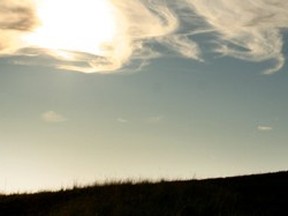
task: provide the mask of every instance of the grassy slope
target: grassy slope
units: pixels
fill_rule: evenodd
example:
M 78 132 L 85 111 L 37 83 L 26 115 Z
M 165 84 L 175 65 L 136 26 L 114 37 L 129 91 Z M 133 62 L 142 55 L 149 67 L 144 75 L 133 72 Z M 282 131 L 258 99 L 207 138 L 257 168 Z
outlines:
M 22 194 L 6 196 L 0 196 L 0 215 L 7 216 L 40 216 L 44 215 L 55 216 L 142 216 L 197 216 L 201 215 L 210 216 L 269 216 L 288 215 L 288 172 L 280 172 L 276 173 L 245 176 L 202 180 L 180 181 L 152 183 L 142 183 L 134 184 L 130 183 L 114 184 L 82 188 L 78 188 L 71 190 L 55 192 L 45 192 L 34 194 Z

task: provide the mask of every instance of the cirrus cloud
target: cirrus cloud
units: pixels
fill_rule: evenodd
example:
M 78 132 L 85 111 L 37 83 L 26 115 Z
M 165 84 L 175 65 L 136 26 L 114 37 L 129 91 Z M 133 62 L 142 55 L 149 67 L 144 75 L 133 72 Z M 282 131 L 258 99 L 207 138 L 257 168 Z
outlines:
M 265 70 L 264 74 L 271 74 L 279 70 L 284 66 L 285 58 L 282 50 L 284 43 L 282 31 L 288 28 L 288 2 L 281 0 L 248 0 L 244 1 L 236 0 L 180 0 L 176 2 L 171 0 L 98 0 L 96 5 L 95 0 L 74 0 L 73 3 L 67 0 L 53 0 L 49 1 L 41 0 L 1 0 L 0 5 L 0 56 L 30 56 L 30 60 L 39 56 L 51 56 L 54 60 L 54 67 L 88 73 L 97 72 L 115 72 L 136 60 L 144 62 L 150 59 L 167 55 L 166 48 L 175 54 L 189 59 L 203 61 L 202 51 L 198 43 L 194 38 L 195 34 L 209 34 L 214 37 L 214 41 L 217 47 L 204 47 L 209 50 L 245 61 L 261 62 L 271 60 L 275 62 L 273 66 Z M 52 20 L 40 19 L 44 10 L 44 14 L 49 12 Z M 108 39 L 98 36 L 102 34 L 107 35 Z M 42 3 L 48 7 L 39 8 Z M 80 12 L 87 10 L 85 16 Z M 100 12 L 103 17 L 96 17 Z M 73 42 L 72 38 L 77 39 L 77 43 Z M 88 45 L 80 44 L 89 41 Z M 48 28 L 44 29 L 47 21 Z M 95 49 L 90 48 L 97 44 Z M 65 10 L 66 16 L 62 16 Z M 101 12 L 102 8 L 106 13 Z M 53 34 L 48 33 L 53 30 Z M 74 31 L 77 35 L 73 36 Z M 100 10 L 95 6 L 99 6 Z
M 273 73 L 281 69 L 285 63 L 285 59 L 282 52 L 283 44 L 283 38 L 280 30 L 287 29 L 288 28 L 288 2 L 280 0 L 248 0 L 244 1 L 238 0 L 188 0 L 191 6 L 199 16 L 203 17 L 212 31 L 216 32 L 220 36 L 217 42 L 218 47 L 215 51 L 227 56 L 229 56 L 244 60 L 259 62 L 269 60 L 275 60 L 275 65 L 271 68 L 267 69 L 264 73 L 269 74 Z

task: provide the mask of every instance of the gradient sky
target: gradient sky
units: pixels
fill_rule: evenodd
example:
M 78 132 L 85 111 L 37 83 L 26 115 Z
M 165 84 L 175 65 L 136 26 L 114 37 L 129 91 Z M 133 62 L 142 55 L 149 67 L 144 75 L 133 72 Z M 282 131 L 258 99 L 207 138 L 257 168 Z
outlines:
M 53 64 L 59 65 L 59 59 L 54 59 L 46 52 L 31 56 L 21 46 L 12 51 L 3 48 L 0 66 L 0 192 L 31 191 L 68 187 L 76 183 L 87 184 L 97 181 L 132 178 L 139 179 L 158 179 L 163 178 L 174 179 L 215 177 L 286 170 L 288 162 L 288 98 L 288 69 L 285 63 L 288 48 L 286 43 L 285 24 L 288 25 L 285 15 L 288 3 L 274 0 L 272 6 L 263 0 L 254 1 L 256 8 L 250 7 L 251 11 L 261 9 L 263 13 L 237 24 L 235 17 L 247 8 L 240 4 L 234 15 L 228 10 L 232 3 L 236 6 L 237 0 L 205 1 L 190 0 L 188 4 L 193 6 L 192 13 L 197 19 L 197 29 L 184 37 L 183 29 L 190 27 L 188 22 L 181 20 L 180 6 L 174 11 L 180 24 L 172 31 L 179 33 L 172 35 L 168 32 L 156 36 L 143 38 L 142 44 L 146 48 L 140 51 L 130 47 L 132 55 L 118 56 L 121 63 L 101 70 L 97 67 L 90 69 L 80 67 L 66 67 L 56 68 Z M 222 10 L 232 22 L 224 25 L 236 27 L 229 32 L 219 24 L 222 20 L 215 15 Z M 13 28 L 2 22 L 0 14 L 0 33 Z M 169 22 L 174 20 L 167 13 L 163 17 Z M 0 37 L 2 45 L 8 40 Z M 149 7 L 149 1 L 145 1 L 144 7 Z M 108 59 L 116 56 L 101 56 Z M 173 5 L 167 3 L 172 12 Z

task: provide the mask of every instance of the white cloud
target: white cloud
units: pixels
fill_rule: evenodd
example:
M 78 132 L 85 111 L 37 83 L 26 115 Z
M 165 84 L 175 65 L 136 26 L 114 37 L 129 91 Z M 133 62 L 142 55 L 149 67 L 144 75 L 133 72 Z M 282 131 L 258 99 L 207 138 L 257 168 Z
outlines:
M 0 56 L 27 55 L 31 56 L 30 60 L 36 56 L 48 55 L 54 59 L 53 63 L 55 67 L 69 70 L 73 70 L 87 73 L 98 72 L 114 72 L 127 65 L 131 60 L 138 60 L 143 63 L 153 58 L 158 58 L 168 53 L 160 47 L 166 47 L 182 57 L 203 61 L 200 47 L 193 38 L 195 34 L 213 34 L 218 48 L 205 46 L 205 50 L 218 52 L 225 56 L 229 56 L 246 61 L 260 62 L 270 60 L 276 63 L 265 71 L 266 74 L 271 74 L 281 69 L 286 61 L 282 51 L 284 42 L 282 32 L 288 28 L 288 1 L 282 0 L 182 0 L 175 1 L 171 0 L 104 0 L 100 1 L 88 0 L 74 0 L 71 7 L 63 7 L 72 2 L 65 0 L 53 1 L 35 0 L 1 0 L 0 5 Z M 38 15 L 40 2 L 44 2 L 52 7 L 44 7 L 46 12 L 52 13 L 45 18 L 51 17 L 53 23 L 59 25 L 52 34 L 53 41 L 47 36 L 38 38 L 36 46 L 32 40 L 26 40 L 40 28 L 41 19 Z M 41 45 L 40 41 L 49 38 L 48 42 L 64 41 L 66 43 L 74 41 L 64 33 L 69 30 L 70 37 L 73 31 L 77 33 L 87 31 L 80 39 L 76 37 L 77 43 L 68 44 L 67 47 L 77 45 L 79 49 L 56 51 Z M 110 30 L 114 32 L 110 39 L 104 43 L 98 43 L 98 51 L 94 52 L 89 44 L 97 44 L 92 42 L 103 33 L 108 34 Z M 61 8 L 65 8 L 66 19 L 61 20 L 63 13 Z M 55 12 L 55 4 L 63 6 Z M 84 17 L 80 15 L 81 11 L 88 10 Z M 106 26 L 113 26 L 113 22 L 116 27 L 113 31 Z M 98 8 L 105 9 L 106 13 L 100 13 Z M 105 19 L 110 25 L 102 25 Z M 113 17 L 107 18 L 107 13 L 111 13 Z M 101 27 L 99 35 L 99 28 L 95 30 L 93 26 Z M 93 35 L 87 39 L 86 35 Z M 104 17 L 95 17 L 100 14 Z M 72 21 L 76 25 L 70 25 Z M 61 22 L 56 21 L 60 18 Z
M 270 126 L 260 125 L 257 127 L 258 132 L 259 131 L 272 131 L 273 129 L 274 128 Z
M 67 121 L 67 120 L 63 115 L 59 114 L 54 111 L 48 111 L 44 113 L 41 116 L 42 120 L 49 123 L 57 123 Z
M 278 0 L 248 0 L 244 1 L 238 0 L 188 0 L 191 6 L 207 23 L 212 30 L 219 34 L 220 38 L 218 41 L 219 46 L 216 51 L 228 56 L 234 57 L 239 59 L 258 62 L 268 60 L 275 60 L 275 65 L 271 68 L 266 70 L 264 74 L 270 74 L 279 70 L 283 67 L 285 60 L 282 52 L 283 44 L 283 40 L 281 31 L 288 28 L 288 1 Z
M 25 13 L 14 10 L 13 15 L 14 21 L 6 17 L 12 13 L 7 12 L 0 14 L 0 54 L 5 55 L 47 55 L 57 60 L 55 67 L 68 70 L 72 70 L 86 73 L 99 72 L 111 72 L 116 71 L 126 65 L 132 60 L 137 59 L 144 62 L 152 58 L 160 57 L 160 52 L 154 49 L 152 43 L 163 44 L 168 47 L 187 58 L 195 59 L 199 59 L 200 51 L 197 44 L 189 39 L 185 34 L 175 33 L 180 26 L 180 21 L 171 4 L 164 0 L 151 1 L 149 0 L 104 0 L 97 2 L 93 0 L 74 0 L 72 6 L 70 1 L 66 0 L 52 1 L 48 3 L 41 0 L 25 0 L 26 6 L 18 0 L 4 0 L 5 4 L 16 8 L 20 5 Z M 76 42 L 66 47 L 79 45 L 78 49 L 68 49 L 62 48 L 60 52 L 43 45 L 43 40 L 47 39 L 46 45 L 54 41 L 57 45 L 62 40 L 63 44 L 72 42 L 73 36 L 84 30 L 88 30 L 82 34 L 93 35 L 89 37 L 85 36 L 86 40 L 81 41 L 82 37 L 78 37 Z M 37 35 L 38 29 L 45 29 L 45 21 L 41 20 L 41 15 L 39 7 L 43 2 L 49 6 L 45 7 L 45 13 L 51 12 L 50 16 L 44 16 L 52 19 L 47 22 L 52 22 L 56 25 L 50 25 L 47 31 L 41 31 L 51 35 Z M 100 37 L 103 32 L 107 31 L 108 26 L 117 26 L 110 32 L 114 32 L 111 39 L 102 44 L 97 43 L 96 39 Z M 64 20 L 61 9 L 54 11 L 55 5 L 60 9 L 59 5 L 66 9 Z M 82 44 L 87 43 L 87 39 L 91 40 L 91 44 L 83 49 Z M 90 47 L 94 45 L 98 44 L 96 53 Z M 85 16 L 88 19 L 83 20 L 83 10 L 87 10 Z M 64 33 L 72 31 L 66 39 Z M 102 28 L 95 31 L 95 25 Z M 107 15 L 111 12 L 112 16 L 107 19 Z M 98 6 L 102 8 L 102 11 L 97 11 Z M 105 20 L 110 23 L 103 26 Z M 97 17 L 97 14 L 102 14 L 103 17 Z M 64 7 L 67 3 L 69 7 Z M 92 6 L 87 8 L 87 4 Z M 60 19 L 58 23 L 54 21 Z M 72 21 L 76 25 L 71 25 Z M 18 31 L 13 31 L 16 27 Z M 106 13 L 101 12 L 105 9 Z M 71 14 L 71 20 L 68 19 Z M 56 16 L 60 14 L 60 18 Z

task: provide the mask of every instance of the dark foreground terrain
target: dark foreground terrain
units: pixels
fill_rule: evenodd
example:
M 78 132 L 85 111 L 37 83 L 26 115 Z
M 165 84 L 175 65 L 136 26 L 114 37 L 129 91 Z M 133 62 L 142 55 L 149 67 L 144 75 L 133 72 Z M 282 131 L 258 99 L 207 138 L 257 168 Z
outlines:
M 235 177 L 201 180 L 181 181 L 177 181 L 153 183 L 144 182 L 135 184 L 131 183 L 112 184 L 75 189 L 56 192 L 44 192 L 33 194 L 20 194 L 5 196 L 0 194 L 0 216 L 51 216 L 201 216 L 271 216 L 288 215 L 288 172 L 279 172 L 275 173 Z

